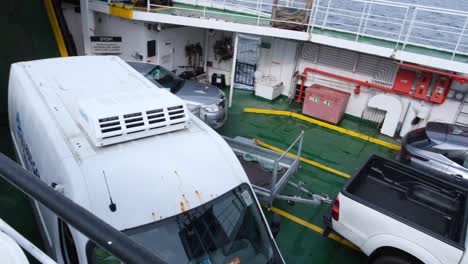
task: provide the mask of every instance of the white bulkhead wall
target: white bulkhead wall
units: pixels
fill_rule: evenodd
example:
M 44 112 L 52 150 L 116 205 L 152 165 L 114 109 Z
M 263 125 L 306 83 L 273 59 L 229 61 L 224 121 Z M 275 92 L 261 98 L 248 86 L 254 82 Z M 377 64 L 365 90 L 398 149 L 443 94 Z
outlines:
M 167 42 L 172 43 L 173 53 L 173 68 L 168 70 L 175 70 L 179 73 L 184 70 L 178 66 L 187 65 L 187 59 L 185 55 L 185 46 L 188 44 L 194 44 L 199 43 L 204 49 L 205 37 L 205 29 L 188 27 L 177 27 L 163 28 L 158 33 L 156 25 L 148 27 L 148 23 L 139 22 L 102 14 L 96 14 L 95 33 L 96 36 L 122 36 L 122 49 L 123 53 L 119 55 L 122 59 L 129 61 L 139 61 L 136 54 L 143 56 L 142 62 L 159 63 L 158 57 L 161 45 Z M 156 40 L 156 56 L 147 58 L 147 41 Z
M 263 76 L 274 76 L 279 81 L 283 82 L 283 89 L 281 92 L 282 95 L 288 96 L 293 88 L 292 77 L 294 73 L 296 61 L 296 53 L 298 45 L 296 41 L 263 36 L 260 42 L 270 44 L 270 48 L 259 48 L 260 57 L 258 61 L 257 70 L 261 72 Z
M 177 74 L 183 72 L 185 69 L 178 67 L 188 65 L 188 59 L 185 54 L 185 47 L 190 44 L 195 44 L 200 43 L 204 54 L 205 38 L 206 30 L 201 28 L 185 27 L 176 27 L 164 28 L 159 32 L 153 29 L 149 30 L 145 26 L 145 32 L 147 41 L 152 40 L 156 40 L 156 56 L 151 58 L 145 58 L 144 61 L 146 61 L 157 64 L 160 63 L 160 58 L 158 52 L 160 52 L 162 45 L 165 45 L 165 43 L 172 43 L 173 53 L 173 62 L 174 60 L 173 68 L 168 70 L 177 70 Z M 145 51 L 145 57 L 146 55 L 146 49 Z M 203 66 L 203 63 L 200 65 Z
M 309 74 L 309 79 L 305 84 L 306 88 L 315 83 L 320 84 L 351 93 L 351 96 L 349 101 L 345 113 L 355 116 L 361 117 L 363 111 L 366 107 L 370 94 L 370 89 L 361 86 L 361 92 L 357 96 L 353 91 L 356 86 L 351 83 L 337 79 L 321 75 L 313 74 Z M 418 125 L 419 127 L 424 126 L 429 121 L 433 121 L 453 123 L 456 117 L 461 102 L 449 99 L 448 99 L 441 105 L 425 102 L 402 95 L 391 94 L 398 97 L 402 103 L 403 109 L 400 118 L 400 123 L 404 118 L 410 103 L 412 102 L 418 105 L 424 105 L 425 107 L 429 107 L 429 117 Z M 300 73 L 307 67 L 313 68 L 330 72 L 351 78 L 371 82 L 372 78 L 371 76 L 318 64 L 311 61 L 299 58 L 298 68 L 297 68 Z M 376 93 L 383 93 L 377 90 Z M 297 84 L 300 85 L 300 80 Z
M 95 30 L 95 36 L 105 36 L 122 37 L 122 42 L 121 46 L 122 54 L 118 55 L 125 61 L 135 61 L 137 60 L 135 56 L 137 54 L 143 55 L 145 60 L 146 53 L 146 46 L 147 38 L 145 30 L 144 23 L 133 21 L 104 14 L 96 13 Z

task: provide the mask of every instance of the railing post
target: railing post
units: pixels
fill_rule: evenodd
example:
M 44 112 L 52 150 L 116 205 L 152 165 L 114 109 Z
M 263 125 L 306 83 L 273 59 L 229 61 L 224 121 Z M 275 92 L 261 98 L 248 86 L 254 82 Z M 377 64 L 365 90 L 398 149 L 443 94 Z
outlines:
M 401 37 L 403 33 L 409 12 L 410 8 L 408 6 L 406 9 L 406 13 L 404 18 L 403 21 L 400 31 L 397 42 L 395 48 L 396 49 L 397 49 L 399 44 L 401 40 Z
M 279 160 L 275 160 L 274 162 L 273 169 L 272 182 L 271 184 L 269 206 L 271 207 L 273 202 L 276 188 L 277 179 L 277 175 L 279 163 Z
M 464 33 L 468 24 L 468 17 L 467 17 L 464 24 L 463 28 L 460 34 L 460 36 L 458 40 L 454 51 L 451 59 L 453 61 L 455 59 L 456 53 L 458 49 L 464 35 Z
M 151 10 L 151 2 L 150 1 L 152 0 L 147 0 L 147 12 L 150 12 Z
M 204 6 L 203 11 L 203 18 L 206 18 L 206 6 Z
M 302 147 L 303 143 L 304 134 L 304 130 L 302 130 L 300 134 L 300 138 L 301 137 L 299 142 L 297 154 L 297 158 L 298 162 L 300 162 L 301 156 Z
M 329 12 L 332 0 L 328 0 L 328 3 L 327 8 L 325 14 L 325 15 L 321 28 L 323 29 L 324 26 L 326 26 L 326 24 L 328 17 Z
M 309 26 L 307 30 L 308 34 L 310 32 L 313 32 L 313 29 L 315 25 L 315 21 L 318 13 L 318 11 L 320 4 L 320 0 L 317 0 L 317 3 L 312 6 L 314 7 L 311 8 L 311 14 L 309 20 Z M 315 10 L 313 10 L 314 8 L 315 6 Z M 315 0 L 314 2 L 315 3 Z
M 366 17 L 364 25 L 364 29 L 362 31 L 362 35 L 365 35 L 365 31 L 366 31 L 370 15 L 374 2 L 374 0 L 372 0 L 372 4 L 371 2 L 366 16 Z
M 359 35 L 361 30 L 362 24 L 365 14 L 367 7 L 367 2 L 365 2 L 364 6 L 360 20 L 360 21 L 359 25 L 358 30 L 355 41 L 357 42 L 359 38 Z M 370 6 L 369 9 L 371 8 Z
M 409 31 L 406 34 L 405 39 L 402 49 L 403 51 L 408 43 L 410 36 L 411 35 L 414 23 L 417 16 L 418 10 L 419 9 L 415 8 L 408 30 Z
M 257 16 L 258 14 L 257 21 L 257 26 L 261 25 L 260 24 L 260 15 L 263 5 L 263 0 L 260 0 L 259 9 L 257 11 Z

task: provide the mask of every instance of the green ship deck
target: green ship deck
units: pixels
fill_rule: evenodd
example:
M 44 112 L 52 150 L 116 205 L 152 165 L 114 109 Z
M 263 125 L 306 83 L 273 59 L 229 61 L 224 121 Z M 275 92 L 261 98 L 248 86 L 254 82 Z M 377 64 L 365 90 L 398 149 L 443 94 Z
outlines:
M 244 113 L 243 109 L 247 107 L 286 110 L 300 113 L 301 107 L 294 103 L 290 106 L 287 99 L 282 97 L 272 102 L 255 97 L 251 92 L 236 90 L 234 94 L 234 101 L 233 106 L 230 110 L 227 122 L 219 131 L 223 135 L 231 137 L 239 136 L 258 139 L 285 150 L 302 129 L 305 133 L 302 156 L 351 175 L 371 154 L 375 153 L 389 158 L 395 157 L 396 151 L 325 128 L 289 117 L 280 116 L 262 115 L 251 113 Z M 287 263 L 364 263 L 366 259 L 363 253 L 325 237 L 303 224 L 302 220 L 315 226 L 324 227 L 322 217 L 326 209 L 326 205 L 314 206 L 298 204 L 290 205 L 284 201 L 276 201 L 273 206 L 293 216 L 295 222 L 286 217 L 282 218 L 281 230 L 277 238 L 280 249 Z M 333 199 L 346 182 L 344 178 L 301 162 L 301 168 L 294 177 L 303 182 L 313 191 L 317 193 L 327 193 Z M 376 130 L 362 125 L 359 119 L 346 115 L 339 126 L 393 143 L 392 139 L 379 135 Z M 295 190 L 288 186 L 284 192 L 288 194 L 295 194 Z M 267 213 L 268 217 L 272 215 L 271 211 Z

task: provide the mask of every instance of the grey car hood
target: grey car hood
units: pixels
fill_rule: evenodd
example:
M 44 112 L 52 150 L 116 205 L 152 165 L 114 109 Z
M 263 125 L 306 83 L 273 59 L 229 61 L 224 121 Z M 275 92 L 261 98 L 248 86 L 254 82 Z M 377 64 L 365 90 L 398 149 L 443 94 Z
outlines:
M 218 102 L 224 98 L 224 93 L 217 87 L 209 84 L 205 84 L 190 80 L 185 80 L 182 86 L 179 91 L 175 93 L 178 96 L 184 100 L 193 102 L 198 103 L 204 105 L 213 104 Z

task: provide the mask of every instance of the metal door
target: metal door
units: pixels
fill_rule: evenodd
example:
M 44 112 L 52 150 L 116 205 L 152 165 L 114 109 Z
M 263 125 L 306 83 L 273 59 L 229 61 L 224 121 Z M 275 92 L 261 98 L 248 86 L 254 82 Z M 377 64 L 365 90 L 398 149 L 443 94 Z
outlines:
M 242 34 L 239 37 L 239 41 L 237 55 L 235 75 L 234 77 L 235 87 L 248 90 L 253 90 L 255 79 L 255 72 L 257 68 L 258 49 L 259 49 L 260 38 Z
M 174 58 L 173 53 L 174 55 L 174 50 L 172 41 L 161 41 L 158 46 L 158 64 L 163 67 L 170 71 L 174 70 Z
M 253 87 L 255 79 L 254 76 L 256 69 L 256 64 L 253 64 L 245 63 L 237 61 L 236 64 L 235 79 L 235 83 L 247 86 Z

